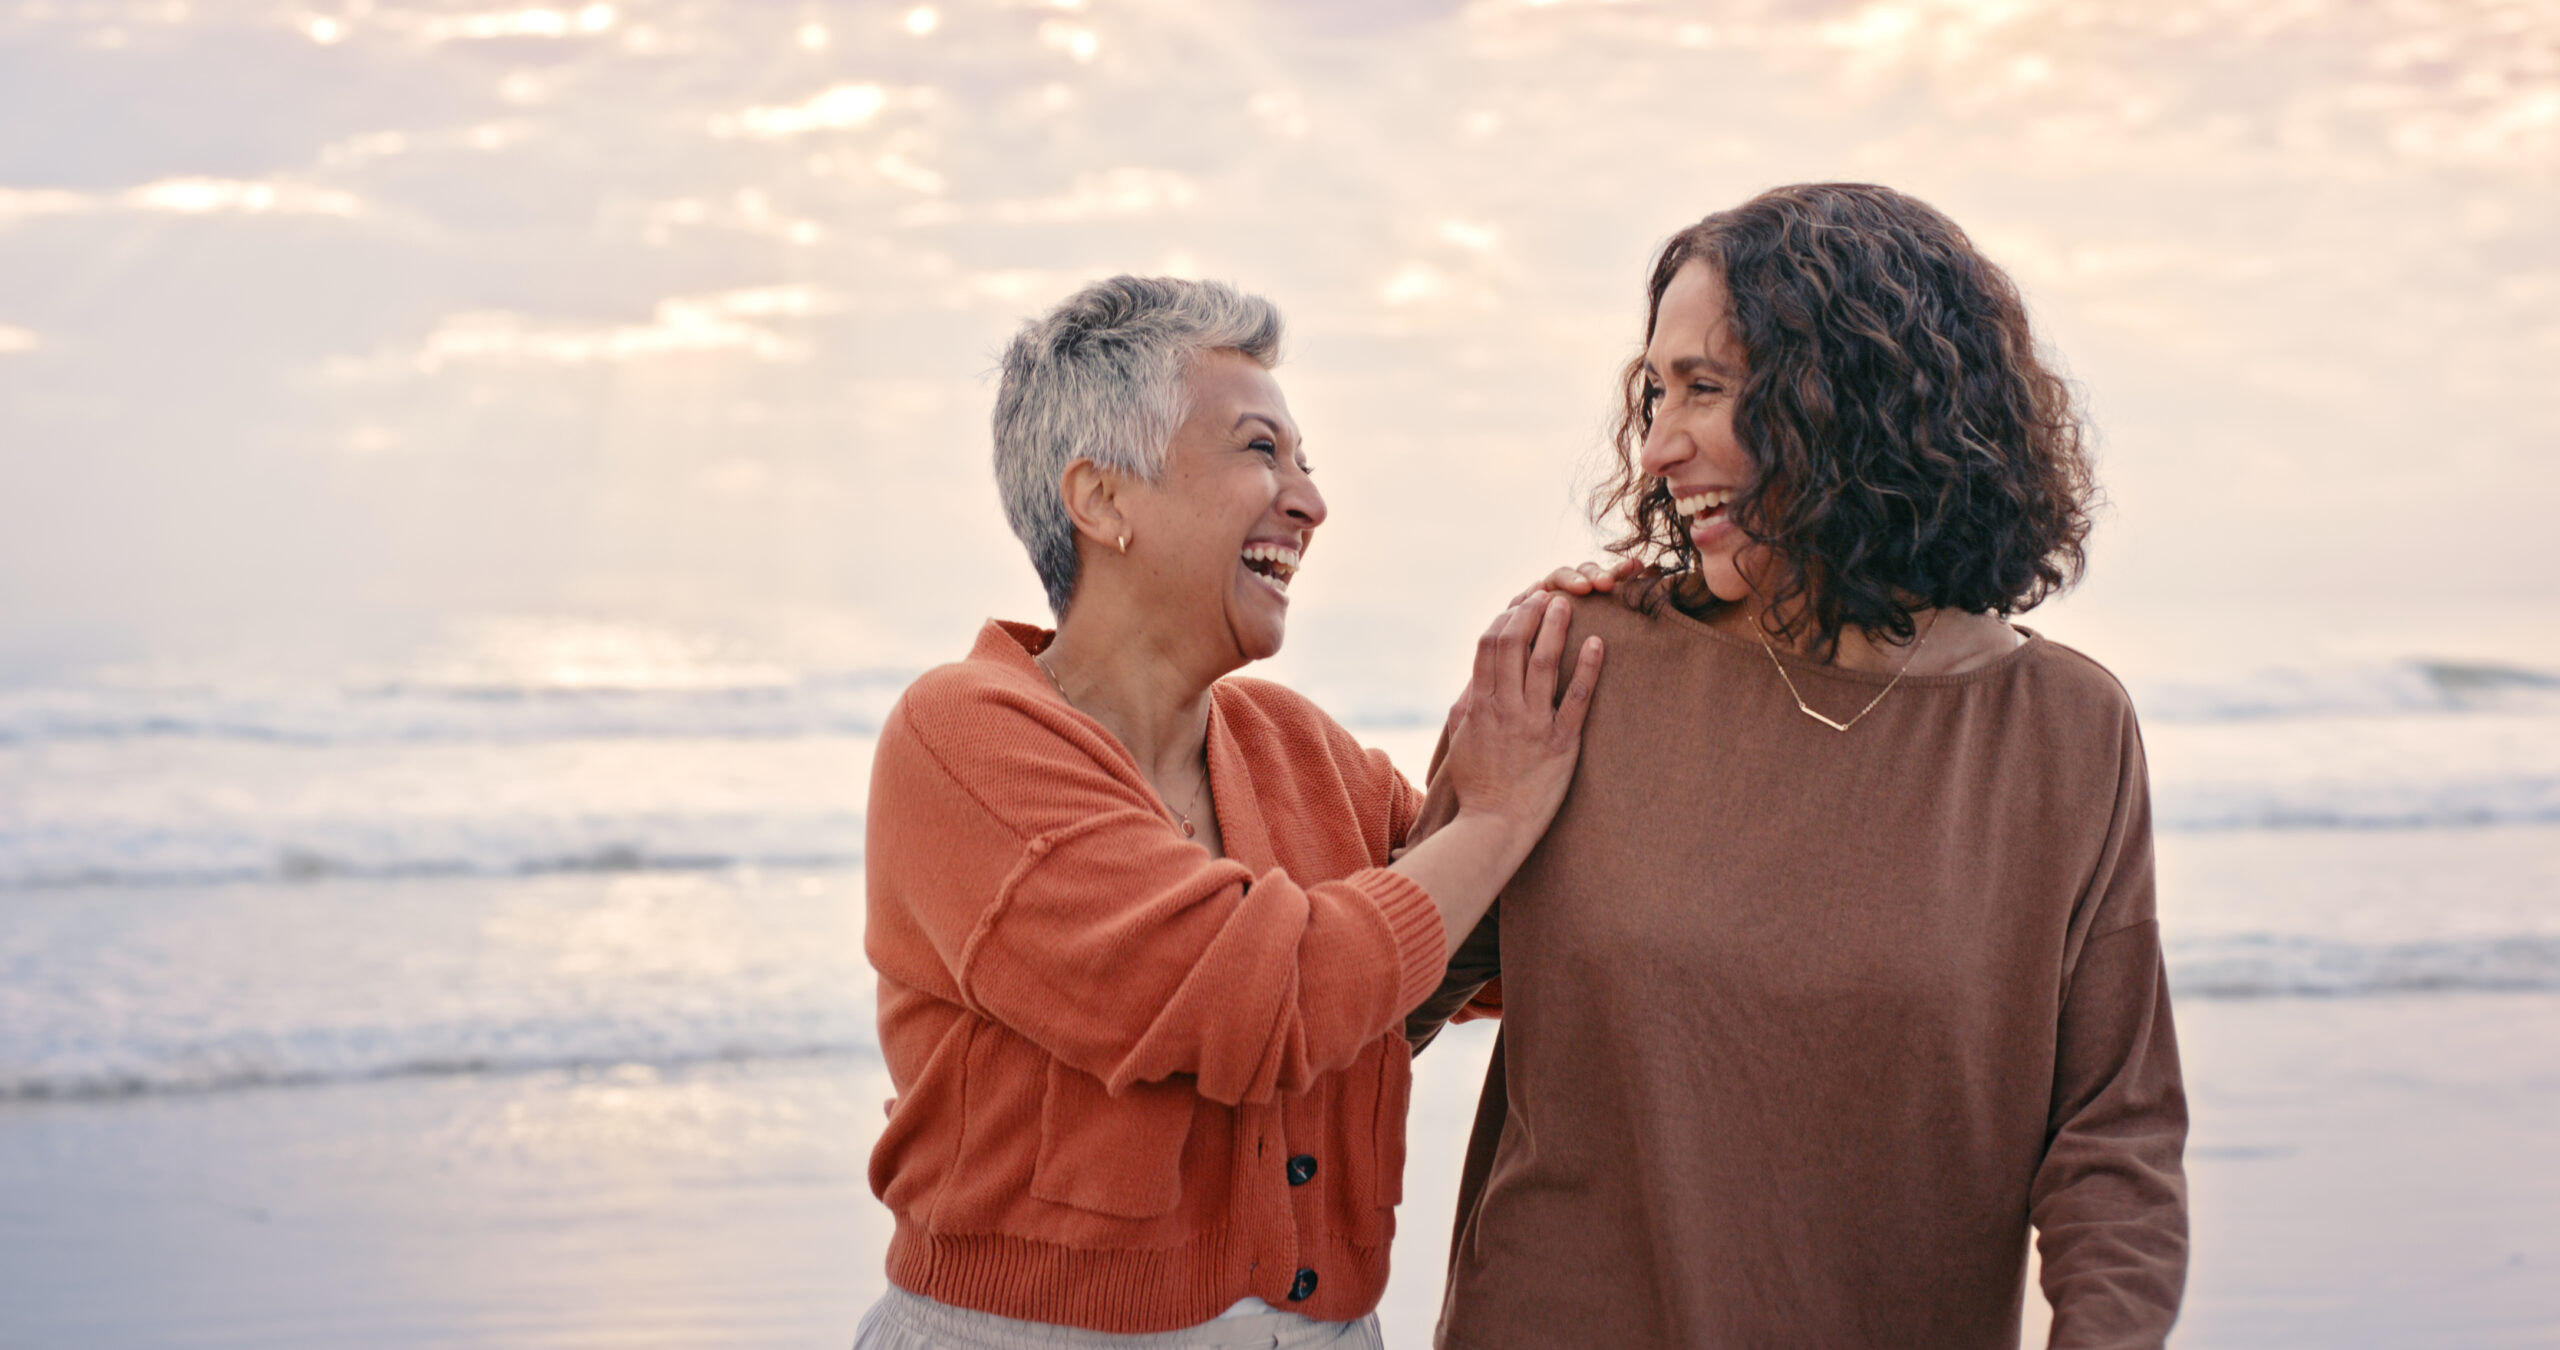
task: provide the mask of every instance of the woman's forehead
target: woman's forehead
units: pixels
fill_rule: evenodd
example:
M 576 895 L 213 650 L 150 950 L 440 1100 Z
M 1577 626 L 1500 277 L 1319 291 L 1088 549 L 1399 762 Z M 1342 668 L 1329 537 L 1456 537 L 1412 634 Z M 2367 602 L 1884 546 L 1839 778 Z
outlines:
M 1666 287 L 1656 311 L 1653 336 L 1646 353 L 1647 363 L 1659 372 L 1669 372 L 1676 364 L 1702 365 L 1729 374 L 1740 369 L 1740 350 L 1732 332 L 1729 300 L 1721 276 L 1705 263 L 1693 261 L 1679 270 Z
M 1188 423 L 1222 433 L 1251 422 L 1267 423 L 1275 432 L 1295 438 L 1298 433 L 1279 385 L 1272 372 L 1238 351 L 1224 350 L 1207 353 L 1193 363 L 1186 377 L 1190 414 Z

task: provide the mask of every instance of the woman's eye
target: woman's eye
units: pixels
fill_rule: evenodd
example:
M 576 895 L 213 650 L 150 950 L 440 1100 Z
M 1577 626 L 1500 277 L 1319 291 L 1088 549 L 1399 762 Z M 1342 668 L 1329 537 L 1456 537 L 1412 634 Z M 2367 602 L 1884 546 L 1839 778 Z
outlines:
M 1661 385 L 1649 383 L 1644 386 L 1641 397 L 1644 404 L 1650 406 L 1659 402 L 1664 395 L 1665 390 Z
M 1722 392 L 1721 387 L 1710 382 L 1693 382 L 1689 387 L 1689 393 L 1694 397 L 1711 397 Z
M 1249 443 L 1249 448 L 1263 455 L 1276 456 L 1277 449 L 1276 442 L 1267 438 L 1259 438 Z

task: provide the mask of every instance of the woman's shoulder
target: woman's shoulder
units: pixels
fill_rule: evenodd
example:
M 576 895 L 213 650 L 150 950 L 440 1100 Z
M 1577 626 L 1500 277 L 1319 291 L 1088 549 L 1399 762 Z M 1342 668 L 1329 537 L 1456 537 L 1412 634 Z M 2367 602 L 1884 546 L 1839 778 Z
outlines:
M 966 660 L 933 667 L 917 676 L 897 698 L 889 721 L 893 724 L 902 722 L 917 730 L 937 730 L 948 722 L 970 720 L 1000 710 L 1027 710 L 1042 690 L 1021 673 L 982 661 Z
M 1213 685 L 1220 722 L 1253 767 L 1261 788 L 1282 795 L 1299 790 L 1348 791 L 1354 800 L 1389 803 L 1413 791 L 1385 751 L 1368 747 L 1312 700 L 1285 685 L 1252 677 L 1230 676 Z
M 1275 681 L 1232 675 L 1218 681 L 1214 688 L 1220 714 L 1238 740 L 1276 748 L 1358 753 L 1360 746 L 1351 733 L 1307 696 Z
M 1105 748 L 1093 742 L 1095 729 L 1084 727 L 1026 658 L 1017 664 L 973 654 L 971 658 L 928 669 L 911 682 L 894 703 L 881 727 L 877 753 L 885 763 L 922 753 L 939 762 L 945 770 L 970 778 L 977 767 L 1015 768 L 1035 761 L 1103 758 Z
M 2018 654 L 2020 669 L 2050 695 L 2059 694 L 2076 707 L 2091 713 L 2115 716 L 2129 723 L 2134 719 L 2134 703 L 2128 690 L 2110 669 L 2083 651 L 2025 628 L 2030 641 Z
M 1732 638 L 1682 608 L 1678 577 L 1647 572 L 1621 582 L 1613 591 L 1574 597 L 1570 638 L 1576 654 L 1584 637 L 1602 637 L 1607 653 L 1602 682 L 1640 680 L 1663 665 L 1685 666 L 1707 655 L 1728 656 L 1743 649 Z M 1571 652 L 1564 665 L 1568 678 L 1574 662 Z

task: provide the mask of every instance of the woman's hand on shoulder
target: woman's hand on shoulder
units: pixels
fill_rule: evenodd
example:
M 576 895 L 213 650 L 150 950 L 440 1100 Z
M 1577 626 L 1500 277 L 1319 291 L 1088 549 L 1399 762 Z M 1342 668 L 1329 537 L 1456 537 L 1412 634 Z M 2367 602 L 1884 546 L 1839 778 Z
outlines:
M 1578 758 L 1585 716 L 1600 673 L 1604 646 L 1597 636 L 1584 639 L 1569 686 L 1557 693 L 1573 610 L 1564 594 L 1539 589 L 1503 611 L 1480 638 L 1472 677 L 1462 700 L 1442 771 L 1461 814 L 1484 813 L 1532 833 L 1541 832 L 1560 804 Z
M 1589 562 L 1557 568 L 1515 597 L 1512 603 L 1517 606 L 1542 593 L 1578 596 L 1613 592 L 1618 583 L 1633 576 L 1642 569 L 1642 564 L 1633 559 L 1619 559 L 1612 563 Z
M 1566 595 L 1541 591 L 1502 612 L 1479 640 L 1472 676 L 1454 714 L 1417 828 L 1434 827 L 1390 866 L 1421 886 L 1442 914 L 1445 958 L 1476 925 L 1486 909 L 1538 841 L 1562 803 L 1579 757 L 1584 720 L 1600 674 L 1602 643 L 1596 636 L 1583 640 L 1569 685 L 1557 694 L 1573 607 Z

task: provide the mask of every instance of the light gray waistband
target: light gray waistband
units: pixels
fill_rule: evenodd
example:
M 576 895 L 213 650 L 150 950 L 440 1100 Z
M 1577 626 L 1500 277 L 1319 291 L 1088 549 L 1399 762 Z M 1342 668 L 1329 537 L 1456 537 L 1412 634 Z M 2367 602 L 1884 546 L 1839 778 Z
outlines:
M 941 1303 L 892 1286 L 864 1318 L 855 1340 L 855 1350 L 1318 1350 L 1359 1350 L 1380 1345 L 1373 1315 L 1353 1323 L 1320 1322 L 1287 1311 L 1219 1319 L 1188 1328 L 1161 1333 L 1119 1334 L 1007 1318 Z

